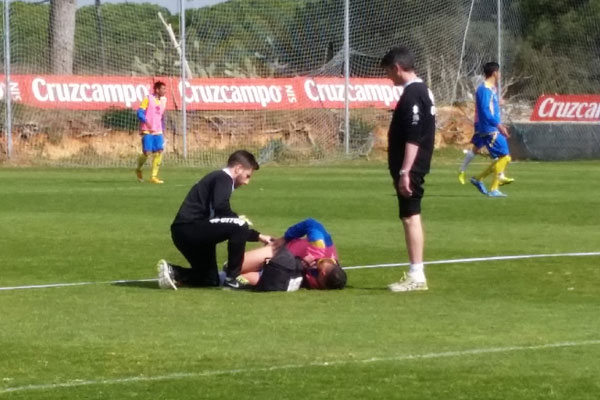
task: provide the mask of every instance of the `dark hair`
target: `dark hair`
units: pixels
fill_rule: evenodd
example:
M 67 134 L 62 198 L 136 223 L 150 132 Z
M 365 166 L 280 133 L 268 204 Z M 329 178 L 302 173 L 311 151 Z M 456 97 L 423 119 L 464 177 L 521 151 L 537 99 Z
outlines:
M 166 86 L 166 84 L 164 82 L 160 81 L 156 81 L 153 86 L 153 90 L 155 91 L 159 89 L 161 87 Z
M 245 150 L 237 150 L 229 156 L 227 163 L 227 167 L 232 167 L 238 164 L 242 165 L 245 168 L 256 170 L 259 170 L 259 165 L 255 158 L 253 154 Z
M 327 274 L 325 281 L 325 289 L 342 289 L 346 286 L 347 280 L 347 276 L 345 272 L 340 265 L 336 264 L 330 270 Z
M 492 74 L 500 69 L 499 63 L 495 62 L 487 62 L 483 67 L 483 71 L 486 78 L 489 78 Z
M 414 57 L 412 53 L 407 47 L 401 46 L 393 46 L 384 56 L 381 60 L 380 64 L 381 68 L 385 68 L 390 67 L 394 65 L 398 65 L 406 71 L 414 71 L 414 66 L 415 62 Z

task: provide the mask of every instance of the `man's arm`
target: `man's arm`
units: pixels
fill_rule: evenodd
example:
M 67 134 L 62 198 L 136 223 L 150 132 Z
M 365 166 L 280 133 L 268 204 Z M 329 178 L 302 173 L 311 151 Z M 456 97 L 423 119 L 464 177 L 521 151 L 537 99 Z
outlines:
M 405 146 L 405 151 L 403 163 L 400 172 L 400 178 L 398 184 L 398 189 L 400 193 L 403 197 L 409 197 L 412 195 L 412 191 L 410 187 L 410 177 L 409 173 L 411 170 L 417 155 L 419 149 L 419 145 L 411 142 L 407 142 Z
M 322 224 L 313 218 L 308 218 L 288 228 L 284 235 L 285 240 L 288 241 L 302 237 L 306 235 L 309 242 L 318 247 L 324 247 L 328 246 L 327 239 L 328 234 Z
M 409 197 L 413 194 L 410 185 L 410 172 L 416 159 L 420 144 L 423 139 L 423 127 L 424 115 L 427 107 L 422 97 L 425 95 L 421 92 L 411 92 L 412 95 L 409 101 L 407 102 L 408 106 L 405 111 L 407 115 L 406 135 L 407 139 L 404 151 L 403 163 L 399 172 L 400 176 L 398 183 L 398 190 L 403 197 Z
M 140 122 L 145 123 L 147 122 L 146 117 L 146 110 L 148 106 L 148 97 L 145 97 L 141 103 L 137 111 L 137 117 Z
M 166 107 L 166 97 L 165 99 L 165 108 L 162 115 L 161 120 L 161 128 L 164 135 L 165 132 L 165 125 Z
M 230 198 L 232 191 L 232 180 L 227 174 L 223 173 L 215 179 L 212 194 L 211 203 L 216 217 L 231 217 L 236 218 L 239 216 L 230 208 Z

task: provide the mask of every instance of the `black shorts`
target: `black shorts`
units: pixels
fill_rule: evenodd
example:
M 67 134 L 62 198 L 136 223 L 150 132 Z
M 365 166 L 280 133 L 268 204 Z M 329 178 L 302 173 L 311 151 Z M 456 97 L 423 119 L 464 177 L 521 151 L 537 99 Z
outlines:
M 424 178 L 424 174 L 413 172 L 409 172 L 410 182 L 410 187 L 412 191 L 411 197 L 403 197 L 398 190 L 398 183 L 401 177 L 396 173 L 391 173 L 398 198 L 399 214 L 399 218 L 404 218 L 421 213 L 421 200 L 424 194 L 424 190 L 423 186 L 425 181 Z

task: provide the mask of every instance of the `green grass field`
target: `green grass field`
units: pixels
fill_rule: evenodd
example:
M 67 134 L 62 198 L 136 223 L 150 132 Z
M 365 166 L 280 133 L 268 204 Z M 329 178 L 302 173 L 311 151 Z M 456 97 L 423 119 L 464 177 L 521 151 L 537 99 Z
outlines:
M 141 280 L 155 277 L 155 262 L 160 258 L 186 264 L 170 241 L 169 226 L 186 192 L 209 169 L 178 169 L 163 167 L 164 186 L 136 183 L 132 170 L 90 169 L 0 168 L 0 399 L 406 399 L 600 399 L 600 256 L 554 257 L 436 264 L 426 267 L 430 291 L 417 293 L 390 293 L 385 286 L 400 277 L 404 267 L 348 270 L 349 288 L 334 292 L 256 293 L 206 289 L 158 290 L 155 282 L 109 283 L 115 280 Z M 426 232 L 426 260 L 431 261 L 483 257 L 600 251 L 600 184 L 600 161 L 550 163 L 522 162 L 508 166 L 517 182 L 505 188 L 508 199 L 485 198 L 470 185 L 458 185 L 455 174 L 462 155 L 456 150 L 435 155 L 434 167 L 427 180 L 423 215 Z M 384 163 L 358 161 L 326 166 L 263 166 L 250 185 L 234 193 L 233 209 L 248 216 L 262 232 L 279 236 L 287 226 L 310 215 L 322 221 L 333 234 L 344 266 L 407 262 L 394 193 Z M 93 281 L 93 285 L 5 290 L 9 287 Z M 487 161 L 478 158 L 469 172 L 481 170 Z M 225 259 L 225 246 L 219 246 L 220 260 Z

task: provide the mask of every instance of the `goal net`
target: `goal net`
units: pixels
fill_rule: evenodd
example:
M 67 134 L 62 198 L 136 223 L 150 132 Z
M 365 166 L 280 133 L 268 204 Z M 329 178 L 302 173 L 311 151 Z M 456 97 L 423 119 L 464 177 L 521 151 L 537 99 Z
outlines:
M 0 86 L 2 135 L 0 160 L 63 165 L 133 166 L 141 148 L 136 110 L 154 82 L 161 80 L 167 84 L 165 164 L 221 165 L 233 149 L 244 148 L 255 152 L 261 161 L 303 162 L 362 156 L 385 151 L 385 135 L 392 109 L 401 92 L 384 77 L 378 63 L 389 48 L 400 43 L 412 49 L 417 59 L 417 72 L 433 90 L 440 112 L 438 123 L 444 125 L 453 118 L 452 103 L 468 104 L 480 77 L 482 63 L 500 58 L 507 115 L 512 119 L 527 119 L 539 94 L 555 92 L 598 93 L 598 9 L 594 2 L 579 1 L 574 13 L 551 4 L 550 16 L 530 1 L 435 0 L 228 0 L 208 6 L 200 0 L 142 2 L 121 0 L 99 0 L 78 5 L 76 0 L 54 0 L 50 2 L 4 0 L 1 20 L 4 44 L 0 57 L 11 82 L 3 75 Z M 184 17 L 185 43 L 180 45 L 182 13 Z M 570 26 L 568 34 L 559 31 L 558 26 Z

